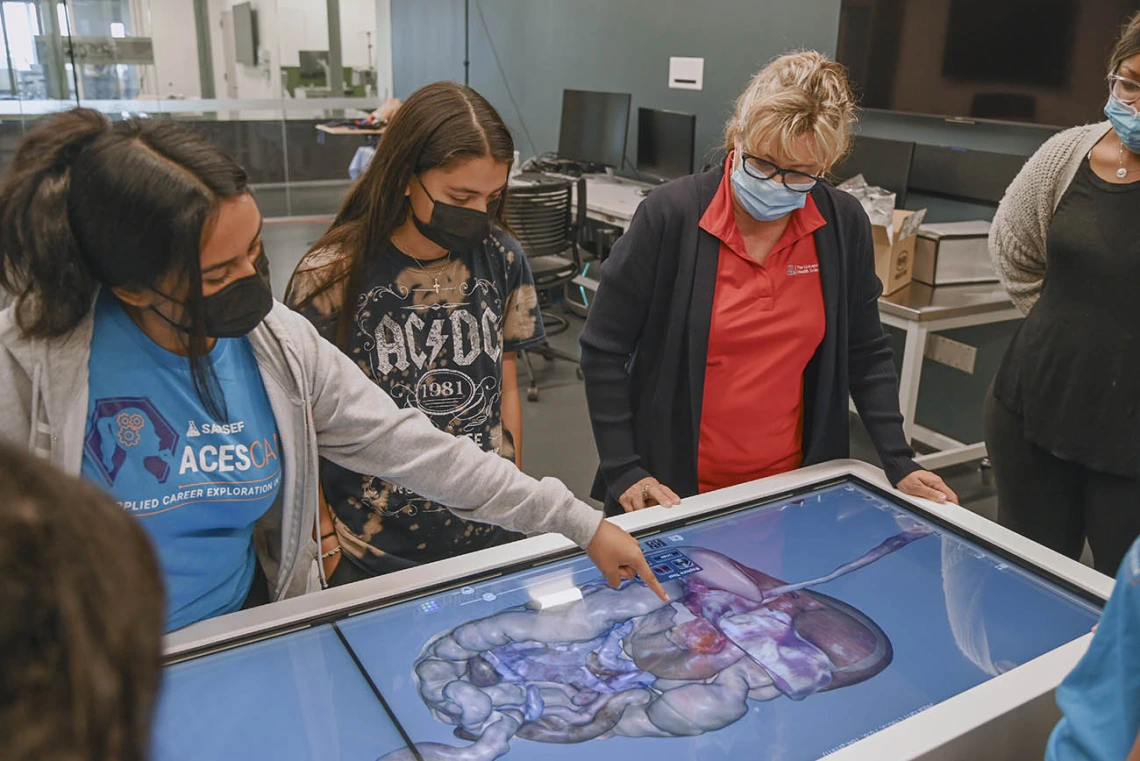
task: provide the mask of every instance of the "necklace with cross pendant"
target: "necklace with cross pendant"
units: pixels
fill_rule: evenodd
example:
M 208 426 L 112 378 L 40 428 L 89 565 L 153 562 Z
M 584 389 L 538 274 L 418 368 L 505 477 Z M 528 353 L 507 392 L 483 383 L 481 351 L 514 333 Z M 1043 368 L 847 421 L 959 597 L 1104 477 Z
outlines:
M 409 257 L 427 276 L 432 278 L 433 284 L 430 289 L 437 295 L 442 291 L 438 275 L 434 275 L 426 269 L 422 263 L 416 257 Z M 451 262 L 451 253 L 448 252 L 444 263 L 440 269 L 441 274 Z

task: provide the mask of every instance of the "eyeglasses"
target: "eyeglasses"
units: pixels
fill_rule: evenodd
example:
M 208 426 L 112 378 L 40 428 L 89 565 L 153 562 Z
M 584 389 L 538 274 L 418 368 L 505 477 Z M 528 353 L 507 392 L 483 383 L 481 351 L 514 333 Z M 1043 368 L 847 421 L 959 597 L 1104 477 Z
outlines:
M 1132 105 L 1138 100 L 1140 100 L 1140 83 L 1117 75 L 1110 75 L 1108 79 L 1110 86 L 1110 94 L 1115 98 L 1125 104 Z
M 783 184 L 790 190 L 800 193 L 809 193 L 821 178 L 805 173 L 781 168 L 769 161 L 743 152 L 742 157 L 742 163 L 745 173 L 757 179 L 771 180 L 778 175 Z

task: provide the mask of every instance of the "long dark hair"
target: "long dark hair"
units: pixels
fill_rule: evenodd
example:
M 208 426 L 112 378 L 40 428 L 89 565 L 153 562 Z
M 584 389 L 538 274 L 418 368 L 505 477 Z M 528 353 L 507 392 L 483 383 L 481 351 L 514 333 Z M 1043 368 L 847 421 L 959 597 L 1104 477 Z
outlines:
M 335 251 L 335 260 L 314 273 L 317 282 L 293 307 L 300 310 L 334 287 L 344 285 L 336 336 L 341 349 L 346 347 L 352 321 L 352 307 L 360 296 L 365 263 L 369 257 L 382 252 L 397 228 L 404 222 L 410 209 L 405 192 L 413 177 L 433 168 L 443 167 L 460 160 L 490 156 L 499 162 L 511 163 L 515 146 L 511 134 L 497 111 L 474 89 L 452 82 L 438 82 L 425 86 L 411 95 L 392 118 L 365 173 L 353 187 L 329 230 L 315 243 L 310 252 Z
M 24 334 L 45 339 L 67 335 L 86 317 L 99 286 L 153 289 L 162 277 L 174 273 L 186 286 L 183 319 L 189 330 L 187 348 L 195 389 L 212 416 L 225 419 L 224 407 L 206 348 L 200 262 L 201 240 L 221 201 L 248 193 L 247 174 L 235 161 L 187 128 L 170 121 L 135 119 L 112 123 L 93 110 L 76 109 L 46 120 L 22 139 L 0 191 L 0 285 L 15 296 L 16 320 Z
M 0 444 L 0 482 L 5 486 L 0 505 L 0 677 L 0 734 L 5 758 L 53 761 L 143 761 L 149 756 L 151 719 L 159 685 L 164 609 L 161 571 L 142 526 L 94 485 L 68 476 L 26 451 Z

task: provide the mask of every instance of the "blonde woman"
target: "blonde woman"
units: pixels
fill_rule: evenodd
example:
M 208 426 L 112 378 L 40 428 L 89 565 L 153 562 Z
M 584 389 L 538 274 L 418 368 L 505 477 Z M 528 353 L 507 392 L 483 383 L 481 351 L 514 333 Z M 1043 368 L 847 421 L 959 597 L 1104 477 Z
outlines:
M 849 455 L 848 394 L 854 399 L 892 483 L 906 493 L 941 501 L 957 499 L 941 478 L 918 467 L 905 438 L 898 404 L 897 376 L 876 306 L 882 288 L 875 274 L 870 222 L 856 200 L 819 180 L 848 151 L 855 106 L 843 67 L 811 51 L 781 56 L 753 77 L 726 127 L 727 158 L 723 167 L 666 184 L 648 196 L 602 270 L 600 287 L 581 339 L 588 405 L 601 461 L 594 492 L 611 514 L 659 504 Z

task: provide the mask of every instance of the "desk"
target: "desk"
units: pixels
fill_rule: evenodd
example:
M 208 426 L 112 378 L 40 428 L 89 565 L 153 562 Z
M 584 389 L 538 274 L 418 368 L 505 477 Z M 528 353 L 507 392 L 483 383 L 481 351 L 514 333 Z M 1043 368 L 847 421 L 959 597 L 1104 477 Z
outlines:
M 900 406 L 907 438 L 933 447 L 936 452 L 916 458 L 918 463 L 931 470 L 983 458 L 986 454 L 985 442 L 967 444 L 916 424 L 915 419 L 922 369 L 928 338 L 931 333 L 1022 319 L 1022 314 L 1014 307 L 1000 283 L 974 284 L 934 287 L 916 282 L 893 294 L 879 298 L 879 310 L 883 324 L 905 331 L 905 339 L 899 383 Z
M 340 136 L 359 136 L 365 138 L 379 136 L 384 133 L 386 127 L 380 126 L 373 128 L 358 128 L 343 126 L 331 126 L 327 124 L 318 124 L 314 126 L 318 133 L 317 140 L 318 144 L 324 145 L 327 135 Z
M 649 184 L 605 174 L 585 175 L 587 191 L 587 218 L 620 228 L 624 233 L 637 209 L 645 197 L 645 193 L 656 186 Z M 534 181 L 524 175 L 511 176 L 510 183 L 516 185 L 531 185 Z M 575 191 L 578 178 L 553 174 L 547 176 L 554 180 L 570 182 Z
M 586 177 L 587 193 L 587 216 L 592 219 L 621 228 L 623 232 L 627 228 L 634 214 L 644 199 L 646 191 L 651 190 L 653 185 L 632 180 L 605 175 L 590 175 Z
M 385 127 L 365 128 L 358 128 L 342 126 L 332 126 L 324 124 L 318 124 L 315 129 L 322 133 L 331 135 L 344 136 L 356 135 L 365 136 L 376 136 L 381 135 L 385 132 Z

